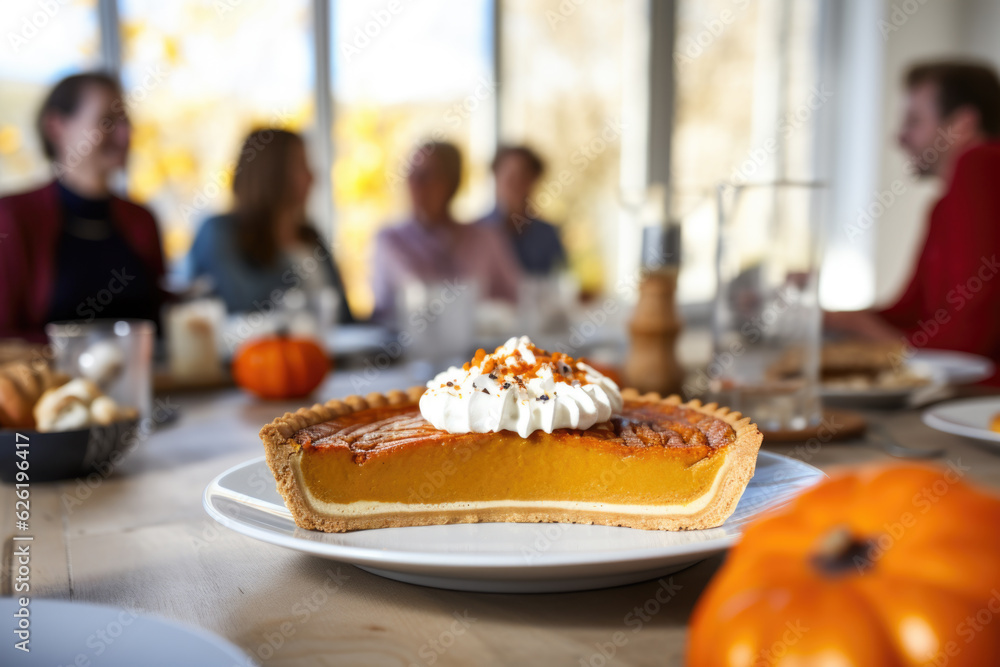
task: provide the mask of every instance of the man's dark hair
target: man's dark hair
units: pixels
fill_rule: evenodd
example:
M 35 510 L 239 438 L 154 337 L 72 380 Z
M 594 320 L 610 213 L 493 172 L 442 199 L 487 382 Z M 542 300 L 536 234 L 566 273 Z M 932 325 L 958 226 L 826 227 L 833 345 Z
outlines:
M 910 89 L 928 83 L 936 84 L 938 91 L 938 105 L 941 116 L 945 118 L 958 109 L 964 107 L 970 107 L 978 113 L 981 132 L 990 137 L 1000 137 L 1000 80 L 995 69 L 988 65 L 973 62 L 951 61 L 920 63 L 908 71 L 905 78 L 906 88 Z
M 460 149 L 455 145 L 446 141 L 429 141 L 419 145 L 411 160 L 411 168 L 422 163 L 432 156 L 436 157 L 449 183 L 452 197 L 456 194 L 461 184 L 462 170 L 462 157 Z
M 544 164 L 540 156 L 533 150 L 529 147 L 524 145 L 502 145 L 498 149 L 491 165 L 494 174 L 500 165 L 507 157 L 519 157 L 525 160 L 531 170 L 536 178 L 541 176 L 544 171 Z
M 89 72 L 73 75 L 65 78 L 58 82 L 50 91 L 44 100 L 38 112 L 36 120 L 36 128 L 42 143 L 43 151 L 48 158 L 53 159 L 57 157 L 55 147 L 46 133 L 44 123 L 47 116 L 54 114 L 65 117 L 71 117 L 76 113 L 83 98 L 84 91 L 91 86 L 103 87 L 112 92 L 116 97 L 121 98 L 121 87 L 117 79 L 108 74 L 101 72 Z

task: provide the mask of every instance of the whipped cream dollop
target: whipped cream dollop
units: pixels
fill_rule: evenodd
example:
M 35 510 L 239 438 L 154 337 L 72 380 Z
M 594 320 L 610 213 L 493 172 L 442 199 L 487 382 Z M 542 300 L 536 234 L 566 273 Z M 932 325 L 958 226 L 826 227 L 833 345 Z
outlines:
M 454 433 L 514 431 L 524 438 L 537 429 L 550 433 L 555 429 L 585 429 L 607 420 L 623 406 L 619 387 L 612 380 L 585 363 L 558 352 L 550 353 L 535 347 L 527 337 L 514 337 L 490 354 L 480 349 L 473 360 L 461 368 L 451 367 L 426 384 L 428 388 L 419 401 L 419 408 L 424 418 L 436 428 Z

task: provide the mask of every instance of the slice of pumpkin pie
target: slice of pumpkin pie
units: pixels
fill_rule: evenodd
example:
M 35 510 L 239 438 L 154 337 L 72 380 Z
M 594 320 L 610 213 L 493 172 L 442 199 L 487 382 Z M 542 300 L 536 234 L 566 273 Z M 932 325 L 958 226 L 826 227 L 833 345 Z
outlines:
M 752 475 L 763 436 L 750 420 L 726 408 L 623 390 L 581 360 L 539 349 L 523 338 L 513 338 L 490 354 L 480 350 L 471 362 L 439 374 L 427 386 L 326 402 L 279 418 L 261 430 L 267 460 L 287 505 L 299 527 L 332 532 L 391 527 L 472 522 L 566 522 L 667 530 L 711 528 L 729 518 Z

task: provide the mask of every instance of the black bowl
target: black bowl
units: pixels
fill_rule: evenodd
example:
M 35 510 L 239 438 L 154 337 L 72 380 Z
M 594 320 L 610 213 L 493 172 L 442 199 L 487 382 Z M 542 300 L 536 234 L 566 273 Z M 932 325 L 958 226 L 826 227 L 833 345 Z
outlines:
M 76 478 L 96 472 L 105 477 L 119 464 L 136 440 L 137 419 L 118 421 L 109 425 L 59 432 L 40 432 L 32 430 L 0 430 L 0 481 L 11 484 L 18 481 L 39 482 Z M 27 479 L 18 480 L 16 476 L 21 471 L 26 473 Z

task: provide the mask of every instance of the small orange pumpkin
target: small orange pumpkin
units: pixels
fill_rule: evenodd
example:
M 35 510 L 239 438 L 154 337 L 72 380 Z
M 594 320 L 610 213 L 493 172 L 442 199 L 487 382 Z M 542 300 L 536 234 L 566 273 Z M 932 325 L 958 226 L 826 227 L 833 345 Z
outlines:
M 249 342 L 240 347 L 233 359 L 232 369 L 235 382 L 241 387 L 262 398 L 269 399 L 295 398 L 305 396 L 318 387 L 331 367 L 331 362 L 322 349 L 310 339 L 283 336 L 279 335 Z
M 698 602 L 691 620 L 687 660 L 688 667 L 812 666 L 879 667 L 977 667 L 1000 664 L 1000 499 L 965 483 L 961 464 L 942 469 L 911 465 L 859 470 L 827 481 L 803 494 L 788 506 L 750 526 Z

